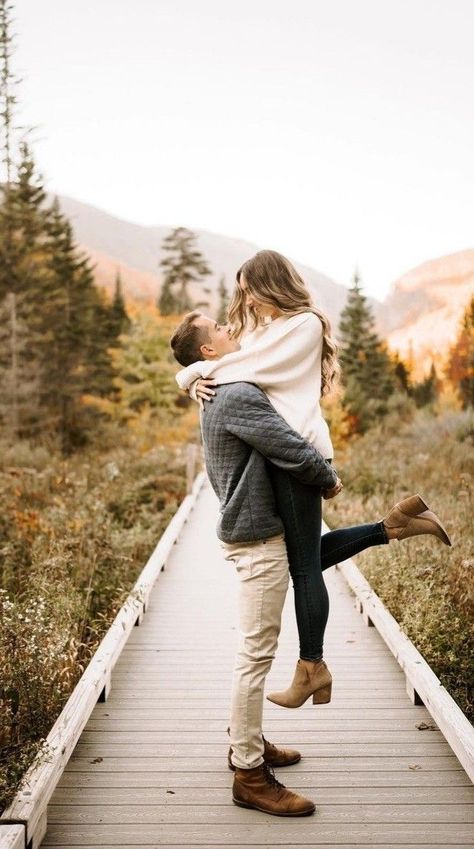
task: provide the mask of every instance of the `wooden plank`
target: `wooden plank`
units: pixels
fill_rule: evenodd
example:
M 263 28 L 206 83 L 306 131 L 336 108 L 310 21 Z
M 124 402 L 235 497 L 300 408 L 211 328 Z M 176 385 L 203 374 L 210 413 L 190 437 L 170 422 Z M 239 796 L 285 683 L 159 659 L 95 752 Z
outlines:
M 395 756 L 370 757 L 365 750 L 363 755 L 350 757 L 338 752 L 336 747 L 331 756 L 324 755 L 320 752 L 312 757 L 305 754 L 304 767 L 309 770 L 332 772 L 364 771 L 368 770 L 376 772 L 422 770 L 439 772 L 444 771 L 455 771 L 465 775 L 459 763 L 450 752 L 442 755 L 429 755 L 425 753 L 414 757 L 412 752 L 404 754 L 397 750 Z M 176 772 L 214 772 L 220 768 L 227 770 L 226 750 L 223 746 L 220 756 L 202 758 L 189 756 L 170 758 L 155 755 L 145 758 L 136 754 L 131 755 L 122 753 L 104 757 L 94 753 L 87 756 L 72 755 L 67 768 L 70 772 L 83 771 L 100 773 L 118 771 L 126 771 L 142 773 L 151 772 L 164 772 L 170 774 Z
M 221 745 L 211 744 L 138 744 L 130 743 L 126 744 L 110 742 L 84 743 L 80 740 L 74 752 L 81 757 L 113 757 L 120 753 L 122 756 L 131 757 L 138 756 L 143 758 L 156 757 L 166 758 L 187 757 L 205 758 L 222 756 L 226 751 L 227 747 L 224 741 Z M 438 756 L 450 754 L 450 747 L 445 741 L 428 743 L 389 743 L 381 742 L 377 743 L 337 742 L 331 743 L 305 744 L 304 753 L 306 757 L 379 757 L 384 758 L 402 756 Z
M 231 793 L 230 785 L 232 779 L 227 778 L 228 787 L 220 788 L 203 786 L 189 787 L 168 783 L 166 787 L 159 787 L 146 785 L 133 788 L 128 786 L 120 790 L 115 787 L 102 787 L 99 795 L 96 787 L 58 788 L 54 795 L 54 813 L 50 807 L 50 821 L 64 821 L 60 807 L 89 806 L 94 807 L 115 806 L 166 805 L 173 806 L 217 806 L 228 805 Z M 310 784 L 300 784 L 298 775 L 293 775 L 290 782 L 288 774 L 283 783 L 287 783 L 296 792 L 310 794 L 318 803 L 330 806 L 363 804 L 380 805 L 425 805 L 429 808 L 434 805 L 447 804 L 470 808 L 470 812 L 474 814 L 474 787 L 431 787 L 428 792 L 426 787 L 401 786 L 395 787 L 366 786 L 320 787 L 315 780 Z
M 182 847 L 188 844 L 196 843 L 207 847 L 216 844 L 243 846 L 256 843 L 260 846 L 270 847 L 278 845 L 289 846 L 297 844 L 314 846 L 347 842 L 347 824 L 321 823 L 317 814 L 309 818 L 277 819 L 258 812 L 240 809 L 241 819 L 238 823 L 221 825 L 213 823 L 199 824 L 175 823 L 149 826 L 139 823 L 132 826 L 103 824 L 78 825 L 74 826 L 51 824 L 44 846 L 52 846 L 64 843 L 69 846 L 102 846 L 108 843 L 116 847 L 128 844 L 136 846 L 169 844 Z M 472 845 L 472 826 L 460 824 L 453 828 L 450 824 L 402 823 L 379 824 L 356 821 L 350 825 L 351 845 L 381 845 L 403 843 L 427 843 L 431 846 L 447 846 L 463 844 Z
M 25 838 L 26 830 L 24 825 L 16 824 L 0 824 L 0 849 L 24 849 L 25 845 Z
M 325 792 L 332 788 L 355 788 L 361 792 L 375 787 L 377 791 L 387 789 L 400 788 L 411 791 L 417 788 L 429 788 L 430 798 L 433 787 L 442 791 L 456 793 L 459 788 L 466 788 L 472 794 L 472 785 L 464 770 L 408 770 L 386 771 L 381 770 L 363 771 L 354 769 L 335 772 L 320 769 L 317 761 L 314 758 L 311 762 L 312 771 L 304 771 L 309 768 L 306 760 L 300 763 L 298 768 L 278 768 L 278 777 L 283 783 L 303 788 L 315 786 Z M 203 791 L 207 788 L 230 788 L 233 776 L 221 761 L 216 771 L 196 772 L 189 770 L 181 772 L 135 772 L 127 770 L 119 771 L 90 771 L 88 760 L 84 764 L 84 773 L 69 769 L 63 774 L 60 785 L 55 792 L 54 800 L 60 800 L 62 791 L 87 787 L 100 788 L 123 788 L 129 792 L 136 788 L 198 788 Z
M 446 741 L 439 731 L 425 731 L 422 740 L 420 732 L 416 730 L 400 730 L 386 728 L 382 730 L 358 730 L 354 734 L 354 729 L 334 730 L 289 731 L 285 732 L 285 744 L 298 748 L 303 746 L 306 752 L 311 746 L 348 745 L 356 742 L 364 744 L 400 744 L 433 745 L 440 744 L 445 747 Z M 130 729 L 126 731 L 111 730 L 101 731 L 90 730 L 86 728 L 81 737 L 81 745 L 104 746 L 112 745 L 123 746 L 130 744 L 137 746 L 147 745 L 147 747 L 164 745 L 182 747 L 206 746 L 218 750 L 223 745 L 228 745 L 228 736 L 224 727 L 219 732 L 203 731 L 151 731 Z
M 94 733 L 101 732 L 160 732 L 186 734 L 213 733 L 226 734 L 227 722 L 224 718 L 219 719 L 205 718 L 202 713 L 194 718 L 182 719 L 177 717 L 173 719 L 160 717 L 149 713 L 141 716 L 129 711 L 125 716 L 105 717 L 101 719 L 88 720 L 87 730 Z M 295 719 L 293 733 L 303 734 L 344 730 L 371 731 L 393 730 L 413 731 L 417 723 L 411 718 L 399 719 L 385 717 L 377 719 L 370 716 L 362 719 L 357 714 L 356 717 L 330 718 L 314 720 Z M 288 735 L 287 722 L 283 720 L 270 720 L 265 723 L 265 735 Z M 432 730 L 427 730 L 426 734 L 432 734 Z
M 260 812 L 246 809 L 240 809 L 232 803 L 230 792 L 224 804 L 192 805 L 184 797 L 181 805 L 158 804 L 92 805 L 58 806 L 51 804 L 49 810 L 50 825 L 61 824 L 83 825 L 90 824 L 122 825 L 182 824 L 184 815 L 188 823 L 205 825 L 218 819 L 220 825 L 254 822 Z M 474 806 L 465 804 L 444 806 L 425 804 L 396 805 L 392 803 L 373 805 L 360 803 L 355 805 L 329 804 L 318 806 L 317 813 L 318 824 L 331 823 L 388 823 L 461 824 L 474 823 Z
M 403 849 L 433 849 L 433 843 L 417 843 L 407 842 L 404 838 L 403 845 Z M 327 844 L 319 843 L 315 844 L 314 840 L 311 844 L 304 844 L 310 846 L 318 846 L 318 849 L 334 849 L 335 843 Z M 246 849 L 262 849 L 263 845 L 266 849 L 270 849 L 270 844 L 246 844 Z M 400 849 L 401 843 L 389 843 L 383 842 L 383 849 Z M 187 849 L 202 849 L 203 845 L 210 846 L 211 844 L 207 843 L 206 844 L 186 843 Z M 354 849 L 354 843 L 347 844 L 338 841 L 337 844 L 338 849 Z M 456 849 L 472 849 L 472 842 L 470 843 L 456 843 Z M 212 848 L 213 849 L 228 849 L 231 844 L 227 843 L 223 844 L 212 843 Z M 136 849 L 138 844 L 126 844 L 120 843 L 120 849 Z M 117 849 L 117 844 L 108 844 L 102 843 L 100 849 Z M 171 849 L 171 845 L 175 848 L 176 844 L 164 844 L 159 842 L 160 849 Z M 55 845 L 56 849 L 68 849 L 70 844 L 55 844 L 47 845 Z M 81 845 L 81 849 L 92 849 L 98 844 Z M 141 846 L 151 845 L 158 846 L 156 840 L 151 843 L 140 843 Z
M 165 693 L 145 698 L 134 696 L 133 692 L 118 696 L 114 690 L 112 702 L 105 705 L 99 705 L 107 709 L 110 705 L 115 709 L 125 709 L 129 710 L 138 707 L 145 709 L 153 708 L 166 710 L 169 716 L 170 708 L 193 710 L 200 712 L 217 709 L 221 711 L 228 710 L 230 706 L 230 695 L 214 698 L 210 696 L 206 699 L 204 695 L 192 702 L 182 700 L 181 696 L 173 698 L 165 698 Z M 308 703 L 298 710 L 298 714 L 304 715 L 305 713 L 320 714 L 329 713 L 329 710 L 337 710 L 372 709 L 394 709 L 408 711 L 425 711 L 424 706 L 415 706 L 410 703 L 405 693 L 398 692 L 394 695 L 374 696 L 367 696 L 356 692 L 351 694 L 351 700 L 337 698 L 337 692 L 329 705 L 318 705 L 318 710 Z M 264 705 L 264 713 L 268 716 L 279 713 L 281 715 L 283 709 L 272 705 L 267 701 Z M 429 721 L 433 721 L 429 714 Z
M 403 843 L 383 843 L 383 849 L 400 849 L 401 845 L 405 849 L 433 849 L 433 843 L 407 843 L 404 838 Z M 276 844 L 264 843 L 246 843 L 246 849 L 271 849 Z M 314 841 L 307 845 L 316 846 L 320 849 L 334 849 L 335 843 L 317 843 Z M 230 843 L 212 843 L 212 849 L 229 849 Z M 354 849 L 354 843 L 340 843 L 338 840 L 337 845 L 338 849 Z M 120 849 L 136 849 L 138 843 L 120 843 Z M 472 849 L 472 842 L 470 843 L 456 843 L 456 849 Z M 101 849 L 117 849 L 117 843 L 112 844 L 101 844 Z M 54 843 L 55 849 L 69 849 L 69 844 Z M 159 843 L 160 849 L 171 849 L 171 846 L 175 847 L 177 843 L 169 844 Z M 98 844 L 89 844 L 87 845 L 81 844 L 81 849 L 92 849 Z M 156 840 L 151 843 L 140 843 L 140 846 L 158 846 Z M 202 844 L 193 843 L 194 847 Z M 292 846 L 297 846 L 294 842 Z
M 201 720 L 208 729 L 218 723 L 227 727 L 228 713 L 225 708 L 209 709 L 204 713 L 202 708 L 173 706 L 171 719 L 169 710 L 164 706 L 144 708 L 119 707 L 114 703 L 96 705 L 87 726 L 93 729 L 101 723 L 127 722 L 129 720 L 142 720 L 145 728 L 147 722 L 153 721 L 156 727 L 183 727 L 189 723 L 198 728 Z M 423 707 L 414 708 L 409 705 L 392 708 L 366 707 L 362 712 L 359 706 L 341 707 L 323 711 L 316 716 L 314 712 L 297 710 L 291 722 L 292 727 L 301 728 L 310 728 L 337 727 L 337 723 L 347 722 L 360 723 L 362 727 L 371 727 L 370 722 L 382 722 L 391 726 L 393 722 L 407 723 L 407 727 L 415 727 L 416 724 L 427 720 L 427 724 L 435 724 Z M 288 727 L 288 721 L 275 711 L 267 714 L 264 721 L 266 729 L 281 730 Z

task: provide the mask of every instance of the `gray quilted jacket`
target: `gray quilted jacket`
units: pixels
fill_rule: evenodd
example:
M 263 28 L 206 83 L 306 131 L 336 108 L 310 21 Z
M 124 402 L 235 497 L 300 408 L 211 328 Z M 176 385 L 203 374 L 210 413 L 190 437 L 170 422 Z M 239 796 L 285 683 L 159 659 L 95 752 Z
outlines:
M 210 482 L 220 501 L 220 517 L 217 528 L 217 535 L 223 542 L 249 542 L 264 539 L 283 532 L 283 523 L 277 514 L 272 486 L 266 470 L 266 459 L 297 477 L 300 481 L 326 489 L 334 486 L 337 478 L 334 468 L 323 458 L 321 454 L 292 429 L 276 411 L 263 391 L 254 384 L 241 382 L 217 386 L 213 402 L 205 401 L 201 416 L 201 427 L 204 445 L 206 467 Z

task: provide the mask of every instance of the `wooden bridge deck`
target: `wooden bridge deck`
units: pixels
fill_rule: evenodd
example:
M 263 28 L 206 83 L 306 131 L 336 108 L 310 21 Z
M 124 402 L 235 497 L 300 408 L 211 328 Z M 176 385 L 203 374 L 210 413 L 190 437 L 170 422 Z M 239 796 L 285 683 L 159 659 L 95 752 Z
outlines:
M 215 538 L 216 501 L 207 483 L 165 569 L 157 582 L 142 626 L 135 628 L 114 671 L 109 701 L 96 705 L 48 808 L 48 829 L 43 846 L 115 849 L 131 847 L 262 847 L 303 845 L 344 849 L 362 845 L 396 847 L 473 846 L 474 836 L 474 787 L 437 728 L 417 729 L 419 723 L 433 724 L 426 708 L 412 705 L 405 693 L 405 677 L 375 629 L 366 627 L 340 572 L 326 572 L 332 610 L 326 640 L 326 658 L 334 676 L 333 699 L 330 705 L 315 707 L 310 703 L 292 712 L 265 701 L 264 734 L 273 742 L 299 747 L 303 756 L 299 764 L 277 773 L 282 782 L 314 799 L 318 808 L 312 817 L 292 819 L 279 818 L 235 806 L 231 799 L 232 772 L 227 768 L 229 698 L 236 636 L 238 579 L 231 564 L 224 560 Z M 291 581 L 277 657 L 267 683 L 267 691 L 288 685 L 298 653 Z

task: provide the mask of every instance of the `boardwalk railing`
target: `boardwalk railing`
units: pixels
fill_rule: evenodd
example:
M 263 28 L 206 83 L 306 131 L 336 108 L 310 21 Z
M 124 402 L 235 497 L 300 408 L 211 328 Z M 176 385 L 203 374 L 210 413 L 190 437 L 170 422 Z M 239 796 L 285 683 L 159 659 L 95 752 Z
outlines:
M 171 520 L 126 600 L 107 632 L 47 737 L 47 755 L 42 757 L 38 765 L 34 763 L 25 775 L 21 789 L 0 817 L 0 849 L 37 849 L 45 836 L 47 824 L 47 806 L 66 765 L 97 701 L 106 701 L 111 687 L 112 670 L 121 653 L 134 626 L 139 624 L 146 610 L 150 594 L 160 573 L 164 569 L 171 550 L 178 538 L 193 508 L 206 476 L 202 471 L 194 481 L 190 490 Z M 197 453 L 188 451 L 188 481 L 193 473 Z
M 423 704 L 430 713 L 471 780 L 474 781 L 474 729 L 467 718 L 439 680 L 423 657 L 400 627 L 358 568 L 352 559 L 348 559 L 337 566 L 356 598 L 359 609 L 367 625 L 375 627 L 405 673 L 407 693 L 413 704 Z

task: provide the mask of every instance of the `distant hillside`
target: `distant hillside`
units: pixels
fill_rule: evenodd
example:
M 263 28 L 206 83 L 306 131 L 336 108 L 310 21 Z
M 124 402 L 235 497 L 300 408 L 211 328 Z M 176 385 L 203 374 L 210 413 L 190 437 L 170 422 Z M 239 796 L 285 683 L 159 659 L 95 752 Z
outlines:
M 160 290 L 161 281 L 158 266 L 161 256 L 161 246 L 163 239 L 170 231 L 171 227 L 145 227 L 119 219 L 94 207 L 66 197 L 60 197 L 61 207 L 73 225 L 76 239 L 96 264 L 96 277 L 98 284 L 110 291 L 113 286 L 116 270 L 120 268 L 126 294 L 138 298 L 155 300 Z M 197 230 L 198 246 L 207 259 L 214 273 L 204 281 L 204 287 L 189 288 L 195 301 L 208 301 L 210 311 L 215 312 L 218 302 L 217 289 L 220 277 L 224 273 L 229 293 L 233 289 L 235 274 L 239 266 L 260 248 L 254 244 L 205 231 Z M 294 262 L 313 294 L 316 302 L 328 315 L 335 327 L 347 295 L 347 289 L 319 272 Z
M 393 350 L 398 350 L 405 358 L 412 353 L 419 375 L 428 367 L 433 359 L 440 364 L 456 335 L 458 324 L 470 296 L 474 291 L 474 249 L 457 253 L 429 261 L 406 273 L 393 284 L 390 294 L 383 303 L 369 299 L 374 309 L 379 331 Z M 155 302 L 160 290 L 161 282 L 158 268 L 163 238 L 170 232 L 171 226 L 147 227 L 124 221 L 94 207 L 66 197 L 60 197 L 62 208 L 73 224 L 76 238 L 96 265 L 95 273 L 98 284 L 112 292 L 116 272 L 120 268 L 126 296 Z M 229 293 L 233 288 L 236 269 L 262 246 L 205 231 L 197 230 L 198 245 L 212 267 L 212 275 L 200 286 L 190 292 L 196 301 L 209 302 L 209 311 L 215 315 L 218 303 L 217 288 L 220 277 L 224 273 Z M 329 317 L 336 332 L 340 313 L 346 301 L 347 289 L 319 272 L 295 262 L 296 266 L 311 290 L 315 301 Z
M 433 361 L 440 364 L 457 333 L 459 323 L 469 299 L 474 293 L 474 250 L 471 249 L 431 260 L 406 273 L 394 283 L 391 291 L 381 308 L 377 309 L 380 331 L 386 337 L 391 348 L 397 350 L 405 357 L 412 355 L 419 373 L 426 369 Z

